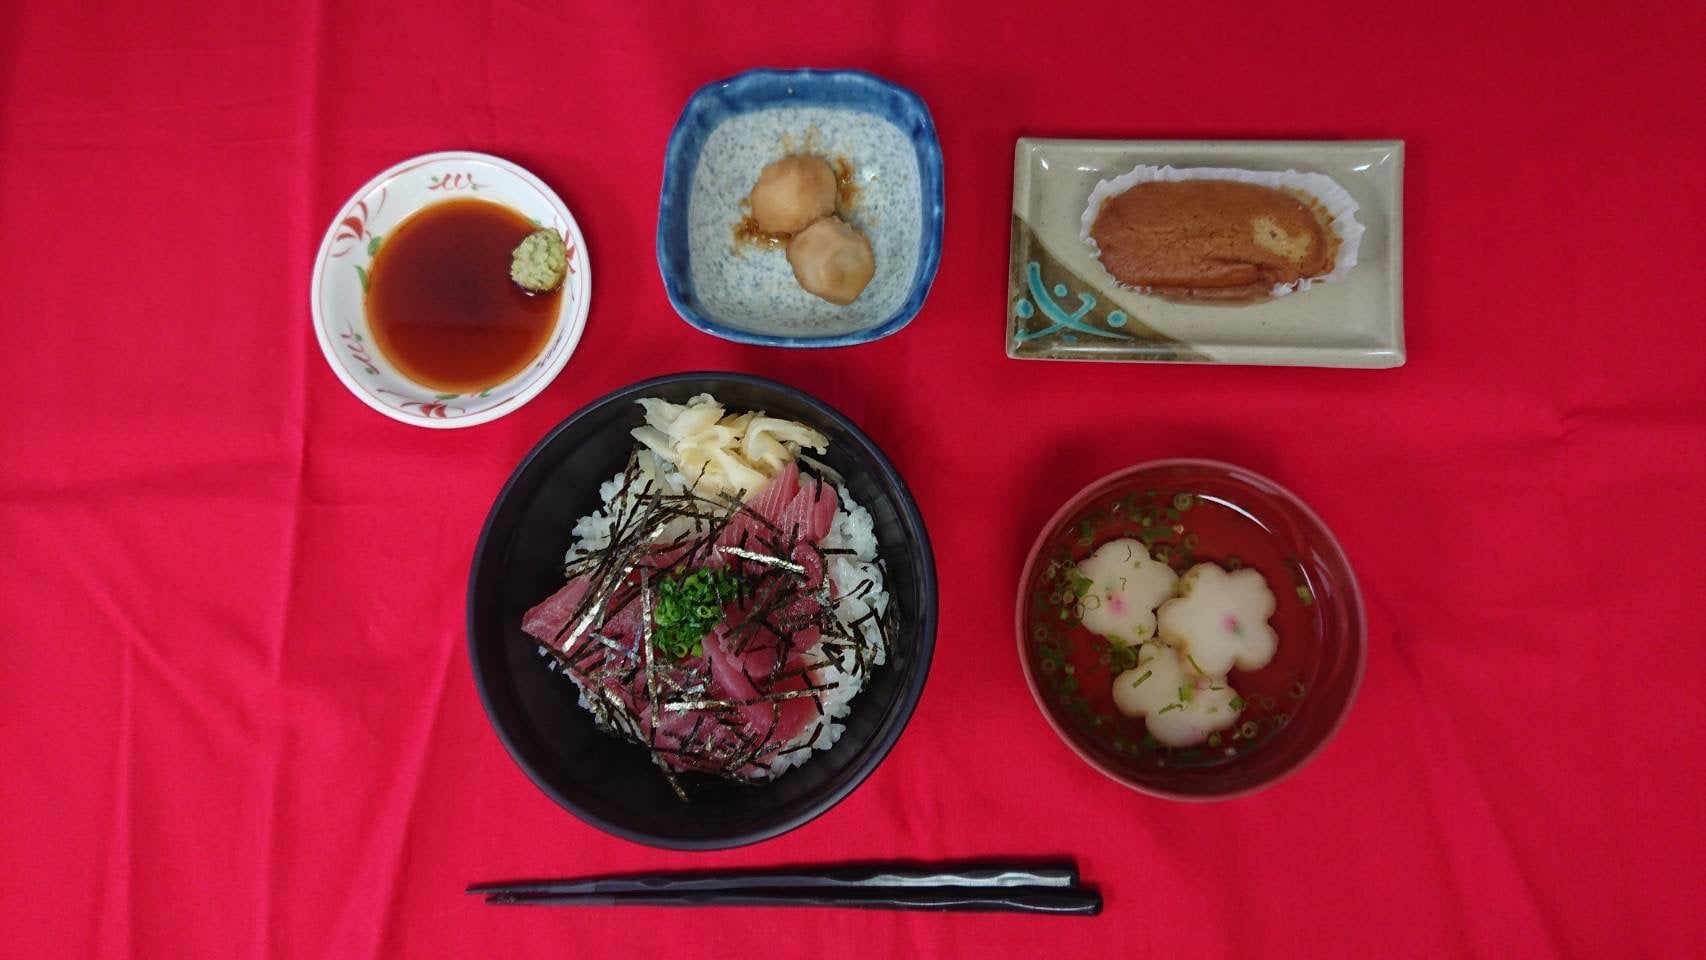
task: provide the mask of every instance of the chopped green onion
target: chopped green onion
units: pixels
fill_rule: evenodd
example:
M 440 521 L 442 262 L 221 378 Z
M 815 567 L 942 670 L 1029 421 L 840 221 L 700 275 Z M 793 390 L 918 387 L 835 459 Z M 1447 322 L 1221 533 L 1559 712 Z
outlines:
M 704 655 L 703 637 L 724 617 L 724 604 L 740 595 L 740 579 L 728 570 L 701 567 L 683 575 L 665 577 L 658 582 L 656 600 L 652 610 L 653 646 L 674 659 Z
M 1090 593 L 1094 585 L 1090 579 L 1083 576 L 1075 568 L 1069 575 L 1069 584 L 1072 594 L 1081 597 Z

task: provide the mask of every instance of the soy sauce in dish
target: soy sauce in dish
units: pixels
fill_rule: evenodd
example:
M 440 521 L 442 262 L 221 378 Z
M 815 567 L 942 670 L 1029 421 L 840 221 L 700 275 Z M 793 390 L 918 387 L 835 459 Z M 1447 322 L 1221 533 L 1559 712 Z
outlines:
M 449 392 L 477 392 L 509 380 L 521 372 L 541 353 L 555 327 L 563 290 L 531 295 L 509 279 L 510 258 L 516 245 L 536 227 L 530 220 L 506 206 L 479 199 L 455 199 L 432 204 L 407 217 L 383 239 L 372 264 L 365 304 L 374 339 L 387 359 L 407 378 L 428 388 Z

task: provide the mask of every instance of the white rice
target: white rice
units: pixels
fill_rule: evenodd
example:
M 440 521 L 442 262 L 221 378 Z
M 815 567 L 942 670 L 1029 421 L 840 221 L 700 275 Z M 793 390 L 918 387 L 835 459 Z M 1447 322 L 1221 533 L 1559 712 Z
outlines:
M 835 484 L 839 502 L 830 529 L 820 546 L 823 550 L 848 550 L 852 553 L 827 556 L 827 572 L 836 588 L 835 615 L 852 633 L 856 630 L 863 646 L 842 652 L 840 660 L 818 670 L 818 682 L 826 688 L 820 696 L 825 722 L 812 725 L 766 761 L 772 778 L 812 757 L 813 751 L 796 749 L 809 741 L 814 750 L 827 750 L 835 744 L 845 729 L 839 721 L 851 714 L 851 701 L 862 689 L 869 675 L 856 669 L 861 656 L 874 667 L 886 663 L 886 648 L 878 622 L 887 614 L 889 602 L 885 568 L 879 557 L 872 518 L 841 484 Z M 682 494 L 688 485 L 673 467 L 647 452 L 641 452 L 642 475 L 621 498 L 625 473 L 619 472 L 598 489 L 603 508 L 578 519 L 572 530 L 575 539 L 565 556 L 565 563 L 608 547 L 615 518 L 633 505 L 632 500 L 648 493 Z M 679 520 L 680 528 L 666 528 L 660 538 L 666 540 L 689 529 L 689 521 Z M 805 652 L 808 657 L 828 659 L 819 645 Z M 590 708 L 585 688 L 580 689 L 580 706 Z M 858 622 L 875 609 L 879 615 L 862 623 Z M 872 588 L 853 595 L 868 580 Z

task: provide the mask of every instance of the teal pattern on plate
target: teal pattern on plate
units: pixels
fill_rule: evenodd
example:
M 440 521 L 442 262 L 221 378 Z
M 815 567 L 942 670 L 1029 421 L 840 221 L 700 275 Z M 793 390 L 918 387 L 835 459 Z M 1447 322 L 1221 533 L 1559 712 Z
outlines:
M 1079 307 L 1070 313 L 1056 299 L 1068 297 L 1070 290 L 1065 283 L 1057 283 L 1050 292 L 1043 283 L 1040 263 L 1034 260 L 1028 262 L 1026 270 L 1029 297 L 1020 299 L 1013 308 L 1020 319 L 1029 320 L 1039 311 L 1052 322 L 1049 326 L 1033 331 L 1020 331 L 1015 334 L 1015 340 L 1027 341 L 1062 332 L 1061 339 L 1068 344 L 1077 342 L 1077 336 L 1067 330 L 1110 339 L 1130 340 L 1132 335 L 1113 329 L 1126 326 L 1129 317 L 1118 309 L 1109 311 L 1105 319 L 1108 328 L 1099 327 L 1085 321 L 1099 303 L 1093 294 L 1077 292 Z

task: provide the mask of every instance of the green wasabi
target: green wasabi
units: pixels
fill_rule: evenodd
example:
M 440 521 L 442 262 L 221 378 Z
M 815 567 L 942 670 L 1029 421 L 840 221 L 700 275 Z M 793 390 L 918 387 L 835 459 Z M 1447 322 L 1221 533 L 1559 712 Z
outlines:
M 555 289 L 562 284 L 567 274 L 567 248 L 561 237 L 554 231 L 541 228 L 527 235 L 513 251 L 510 276 L 517 285 L 532 293 L 544 293 Z

